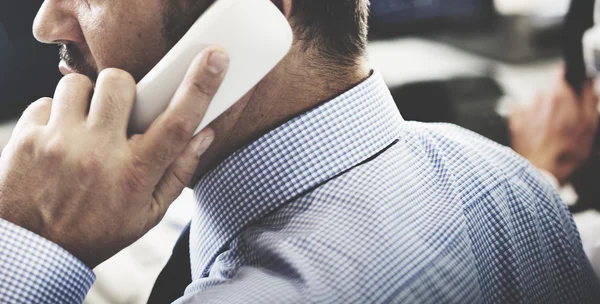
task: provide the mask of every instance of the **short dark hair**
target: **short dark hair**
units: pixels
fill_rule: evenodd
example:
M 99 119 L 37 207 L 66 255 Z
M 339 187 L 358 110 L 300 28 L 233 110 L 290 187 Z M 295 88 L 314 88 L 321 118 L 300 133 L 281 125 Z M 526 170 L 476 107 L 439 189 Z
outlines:
M 330 62 L 345 65 L 351 65 L 357 62 L 358 58 L 364 55 L 367 42 L 369 5 L 369 0 L 293 0 L 292 15 L 292 20 L 296 38 L 304 43 L 306 48 L 314 48 L 318 51 L 318 55 L 323 57 Z M 167 0 L 167 8 L 165 32 L 173 45 L 178 41 L 193 23 L 199 14 L 208 8 L 216 0 L 188 0 L 187 4 L 196 3 L 184 10 L 169 0 Z
M 303 41 L 307 47 L 314 47 L 326 58 L 335 62 L 345 64 L 354 64 L 357 58 L 364 55 L 367 43 L 369 6 L 369 0 L 293 0 L 292 19 L 295 23 L 296 38 Z

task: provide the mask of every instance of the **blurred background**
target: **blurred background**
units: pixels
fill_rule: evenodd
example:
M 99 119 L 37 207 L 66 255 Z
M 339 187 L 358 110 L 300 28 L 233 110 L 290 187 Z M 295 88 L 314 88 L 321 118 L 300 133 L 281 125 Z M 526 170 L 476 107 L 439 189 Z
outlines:
M 399 109 L 407 120 L 455 123 L 479 133 L 501 144 L 509 146 L 510 141 L 506 117 L 510 112 L 511 105 L 531 102 L 538 91 L 550 88 L 572 46 L 577 53 L 581 37 L 567 26 L 570 0 L 371 0 L 372 11 L 369 56 L 372 66 L 382 73 L 394 96 Z M 37 43 L 31 33 L 31 25 L 42 0 L 16 1 L 0 2 L 0 149 L 4 146 L 19 115 L 27 105 L 43 96 L 51 96 L 59 78 L 57 48 Z M 187 190 L 173 206 L 162 223 L 142 239 L 95 269 L 98 279 L 85 303 L 145 303 L 155 279 L 165 263 L 180 232 L 188 222 L 193 202 L 193 194 Z M 570 184 L 561 189 L 561 195 L 573 212 L 583 240 L 585 249 L 597 272 L 600 272 L 600 189 L 595 184 L 600 178 L 599 156 L 597 152 L 588 165 L 574 176 Z M 584 26 L 592 21 L 592 10 L 570 16 Z

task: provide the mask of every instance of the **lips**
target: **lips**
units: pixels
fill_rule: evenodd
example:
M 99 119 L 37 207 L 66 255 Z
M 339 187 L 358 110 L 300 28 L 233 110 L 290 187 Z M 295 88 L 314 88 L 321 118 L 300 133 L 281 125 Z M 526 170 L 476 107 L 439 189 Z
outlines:
M 67 75 L 72 73 L 76 73 L 76 71 L 71 67 L 63 60 L 61 60 L 59 64 L 59 69 L 62 74 L 66 76 Z

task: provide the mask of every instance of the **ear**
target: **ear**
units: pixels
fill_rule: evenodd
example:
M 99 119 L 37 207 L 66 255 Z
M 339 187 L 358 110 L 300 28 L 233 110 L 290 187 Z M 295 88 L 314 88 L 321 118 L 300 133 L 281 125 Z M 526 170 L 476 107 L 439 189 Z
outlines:
M 292 11 L 292 1 L 294 0 L 271 0 L 273 4 L 275 4 L 284 15 L 285 17 L 289 19 L 291 17 Z M 316 1 L 320 1 L 322 0 L 318 0 Z

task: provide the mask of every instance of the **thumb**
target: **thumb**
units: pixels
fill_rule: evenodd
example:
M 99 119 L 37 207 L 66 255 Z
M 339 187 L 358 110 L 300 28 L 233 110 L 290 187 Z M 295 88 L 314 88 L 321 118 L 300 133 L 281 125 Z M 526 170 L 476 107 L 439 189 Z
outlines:
M 177 199 L 193 178 L 201 156 L 203 155 L 212 143 L 214 138 L 214 133 L 209 127 L 195 136 L 188 144 L 182 153 L 168 169 L 156 187 L 153 196 L 153 204 L 157 213 L 156 215 L 158 219 L 162 218 L 173 201 Z

